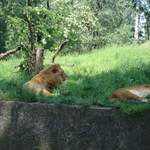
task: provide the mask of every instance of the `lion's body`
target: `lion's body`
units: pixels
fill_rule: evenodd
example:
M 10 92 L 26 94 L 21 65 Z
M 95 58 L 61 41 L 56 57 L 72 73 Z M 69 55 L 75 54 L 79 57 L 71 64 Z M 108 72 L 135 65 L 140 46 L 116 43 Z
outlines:
M 118 89 L 112 93 L 112 100 L 121 100 L 134 99 L 139 100 L 143 102 L 147 102 L 150 100 L 146 98 L 145 97 L 149 95 L 150 95 L 150 85 L 148 84 L 149 85 L 139 86 L 124 88 L 122 88 Z
M 24 84 L 23 87 L 29 89 L 33 90 L 33 92 L 35 92 L 37 94 L 43 93 L 45 95 L 51 95 L 50 90 L 58 86 L 64 82 L 62 81 L 65 81 L 67 77 L 67 76 L 64 72 L 64 70 L 59 66 L 61 65 L 56 64 L 51 66 L 45 70 L 41 72 L 35 76 L 29 81 Z

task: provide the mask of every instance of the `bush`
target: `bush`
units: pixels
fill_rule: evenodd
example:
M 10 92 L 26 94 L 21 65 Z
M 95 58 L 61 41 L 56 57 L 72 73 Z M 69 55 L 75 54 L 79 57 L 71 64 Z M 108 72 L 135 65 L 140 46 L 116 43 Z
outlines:
M 108 43 L 110 44 L 114 44 L 114 43 L 118 45 L 131 44 L 133 40 L 133 33 L 131 31 L 131 26 L 127 25 L 122 25 L 121 27 L 116 29 L 112 34 L 109 34 L 107 38 L 108 38 Z

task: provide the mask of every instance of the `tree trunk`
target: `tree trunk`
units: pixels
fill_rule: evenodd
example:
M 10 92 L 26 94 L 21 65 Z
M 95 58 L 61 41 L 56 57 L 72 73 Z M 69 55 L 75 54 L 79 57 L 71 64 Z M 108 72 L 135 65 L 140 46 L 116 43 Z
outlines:
M 50 9 L 50 4 L 49 0 L 47 0 L 47 9 Z
M 137 0 L 136 5 L 136 10 L 135 23 L 135 30 L 134 37 L 135 43 L 138 43 L 139 39 L 139 0 Z
M 36 48 L 36 59 L 35 70 L 35 74 L 39 73 L 41 69 L 43 64 L 44 54 L 44 48 Z
M 31 1 L 32 0 L 26 0 L 26 6 L 32 6 Z
M 149 26 L 150 28 L 149 23 L 149 17 L 150 19 L 149 14 L 146 19 L 147 32 L 147 38 L 149 41 L 149 33 L 150 35 L 149 30 Z
M 35 42 L 35 38 L 34 31 L 32 27 L 32 23 L 31 23 L 27 13 L 24 14 L 25 20 L 26 21 L 28 25 L 29 33 L 30 37 L 29 38 L 30 46 L 30 50 L 28 60 L 28 68 L 31 73 L 34 74 L 36 73 L 35 67 L 36 61 L 36 53 Z

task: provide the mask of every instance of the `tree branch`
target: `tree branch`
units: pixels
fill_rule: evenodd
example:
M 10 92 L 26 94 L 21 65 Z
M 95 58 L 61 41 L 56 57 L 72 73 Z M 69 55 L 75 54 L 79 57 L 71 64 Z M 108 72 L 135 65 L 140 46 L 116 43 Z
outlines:
M 53 57 L 52 58 L 52 63 L 54 63 L 55 59 L 59 54 L 60 52 L 63 48 L 69 41 L 70 40 L 65 40 L 56 51 Z
M 21 46 L 17 46 L 16 48 L 8 51 L 4 53 L 0 54 L 0 59 L 4 59 L 3 58 L 15 53 L 21 49 Z

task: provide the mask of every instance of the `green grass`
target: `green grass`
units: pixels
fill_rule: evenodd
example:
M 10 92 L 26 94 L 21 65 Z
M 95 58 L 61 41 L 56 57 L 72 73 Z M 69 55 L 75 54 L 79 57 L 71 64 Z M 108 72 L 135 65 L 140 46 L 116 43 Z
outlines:
M 64 103 L 71 104 L 94 105 L 111 106 L 119 108 L 122 111 L 128 114 L 131 114 L 144 111 L 150 109 L 150 104 L 144 104 L 133 100 L 125 102 L 112 102 L 110 98 L 112 91 L 118 88 L 146 84 L 150 83 L 150 51 L 148 47 L 133 46 L 129 46 L 119 47 L 113 46 L 113 47 L 97 50 L 84 54 L 80 55 L 74 54 L 75 55 L 60 56 L 55 59 L 57 63 L 75 64 L 75 67 L 63 67 L 68 76 L 68 78 L 64 84 L 60 89 L 54 89 L 55 96 L 45 97 L 41 95 L 36 96 L 32 93 L 28 93 L 22 90 L 22 84 L 31 78 L 30 75 L 25 74 L 21 73 L 14 73 L 14 67 L 21 61 L 15 57 L 11 57 L 8 61 L 0 61 L 0 99 L 5 100 L 18 100 L 30 102 L 34 102 L 36 101 L 43 102 L 47 102 Z M 46 68 L 50 62 L 52 55 L 51 53 L 46 53 L 45 60 L 44 64 Z

